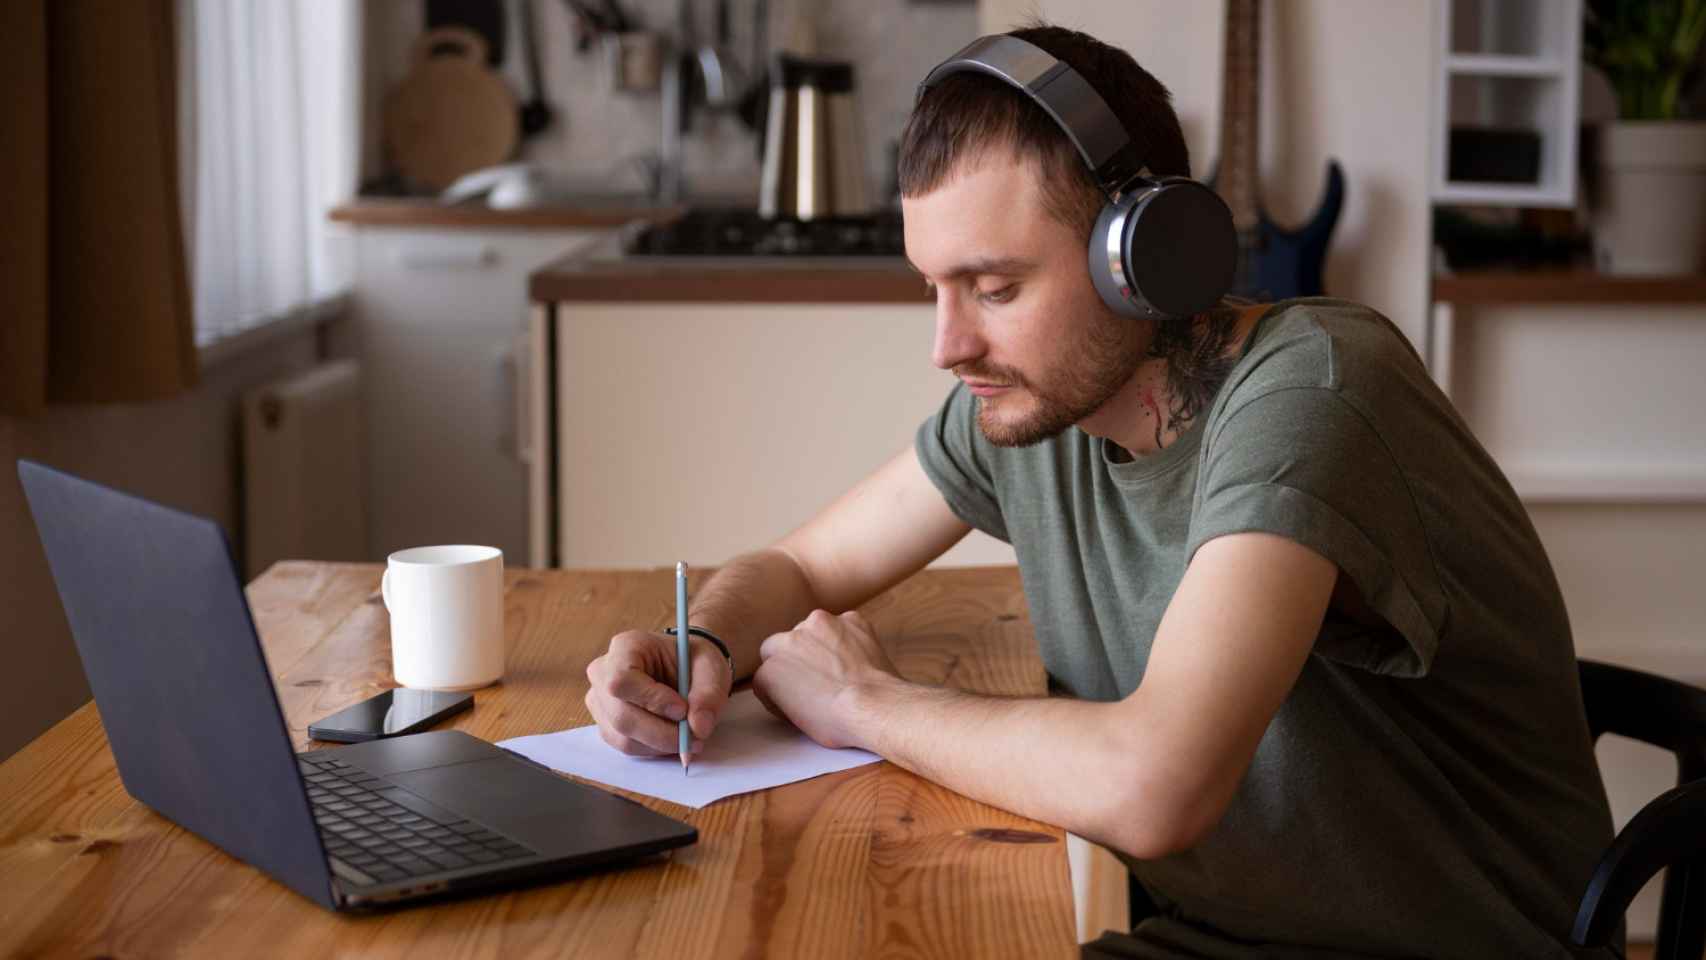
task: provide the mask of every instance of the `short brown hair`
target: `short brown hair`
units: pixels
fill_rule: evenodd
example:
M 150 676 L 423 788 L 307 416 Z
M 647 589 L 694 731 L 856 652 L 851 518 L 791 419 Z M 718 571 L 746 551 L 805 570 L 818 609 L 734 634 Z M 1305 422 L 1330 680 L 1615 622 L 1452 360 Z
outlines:
M 958 166 L 994 147 L 1006 147 L 1034 165 L 1046 210 L 1087 240 L 1105 198 L 1068 137 L 1040 106 L 1005 82 L 983 74 L 960 71 L 932 86 L 916 105 L 902 134 L 896 179 L 902 196 L 915 196 L 933 190 L 954 174 Z M 1124 51 L 1081 32 L 1038 22 L 1007 34 L 1035 45 L 1078 72 L 1103 98 L 1128 132 L 1150 144 L 1145 164 L 1154 176 L 1189 176 L 1189 154 L 1167 88 Z

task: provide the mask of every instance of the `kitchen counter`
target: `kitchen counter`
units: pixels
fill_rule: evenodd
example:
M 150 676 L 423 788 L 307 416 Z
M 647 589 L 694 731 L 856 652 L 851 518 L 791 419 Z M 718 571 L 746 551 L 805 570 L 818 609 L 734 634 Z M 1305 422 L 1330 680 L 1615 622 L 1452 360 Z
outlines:
M 494 209 L 481 204 L 446 205 L 429 198 L 386 198 L 360 198 L 332 209 L 328 216 L 334 222 L 365 226 L 417 228 L 421 227 L 485 229 L 494 228 L 611 228 L 637 220 L 663 220 L 680 216 L 686 208 L 679 206 L 649 204 L 641 200 L 590 197 L 582 201 L 573 200 L 518 209 Z
M 684 302 L 925 304 L 931 300 L 921 279 L 901 257 L 873 256 L 806 257 L 770 256 L 622 256 L 615 237 L 545 265 L 530 276 L 529 295 L 534 302 L 601 302 L 680 303 Z

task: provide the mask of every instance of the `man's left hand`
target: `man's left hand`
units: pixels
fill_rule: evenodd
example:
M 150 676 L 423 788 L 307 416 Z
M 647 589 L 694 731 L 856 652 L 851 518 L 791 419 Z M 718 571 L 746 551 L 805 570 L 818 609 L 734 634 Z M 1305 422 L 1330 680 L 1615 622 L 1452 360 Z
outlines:
M 868 749 L 871 739 L 865 724 L 869 719 L 861 708 L 867 693 L 902 682 L 868 622 L 855 610 L 837 616 L 819 608 L 792 630 L 769 636 L 760 647 L 762 663 L 751 683 L 755 693 L 773 713 L 793 723 L 818 744 L 832 748 L 856 747 Z

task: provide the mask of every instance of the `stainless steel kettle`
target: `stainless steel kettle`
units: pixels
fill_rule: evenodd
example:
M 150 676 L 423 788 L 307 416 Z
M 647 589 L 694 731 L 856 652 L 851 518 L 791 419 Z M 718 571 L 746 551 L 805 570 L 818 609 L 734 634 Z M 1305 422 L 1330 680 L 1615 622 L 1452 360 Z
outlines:
M 868 215 L 872 209 L 866 180 L 865 159 L 854 95 L 854 73 L 852 63 L 806 59 L 778 53 L 770 66 L 771 85 L 764 146 L 759 211 L 763 217 L 809 220 Z

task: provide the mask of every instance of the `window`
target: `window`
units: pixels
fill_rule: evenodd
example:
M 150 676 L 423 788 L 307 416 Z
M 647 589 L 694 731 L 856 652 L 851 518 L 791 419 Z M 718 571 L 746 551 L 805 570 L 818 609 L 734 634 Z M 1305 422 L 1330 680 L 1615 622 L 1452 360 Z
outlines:
M 350 265 L 335 247 L 325 211 L 355 191 L 360 153 L 360 40 L 362 4 L 333 0 L 179 0 L 180 161 L 184 228 L 198 346 L 202 347 L 257 325 L 299 313 L 340 293 L 349 283 Z

